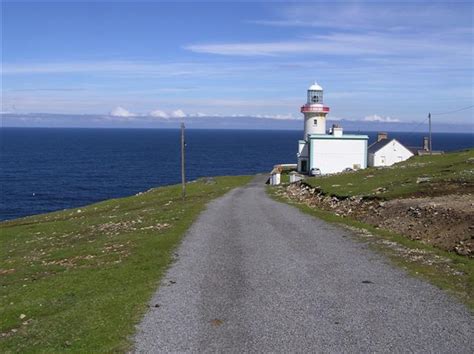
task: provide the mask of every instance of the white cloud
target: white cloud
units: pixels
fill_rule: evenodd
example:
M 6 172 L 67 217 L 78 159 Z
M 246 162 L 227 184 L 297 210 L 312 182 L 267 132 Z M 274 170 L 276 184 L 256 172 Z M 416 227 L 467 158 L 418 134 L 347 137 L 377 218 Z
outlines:
M 265 56 L 311 54 L 338 55 L 353 55 L 367 57 L 367 55 L 377 56 L 400 56 L 401 53 L 419 56 L 423 58 L 427 55 L 438 55 L 461 56 L 467 59 L 471 54 L 471 41 L 448 34 L 427 34 L 423 36 L 416 34 L 398 34 L 379 32 L 371 32 L 360 34 L 336 33 L 315 36 L 304 40 L 299 39 L 288 41 L 260 42 L 251 42 L 192 44 L 183 48 L 195 52 L 231 56 Z
M 380 116 L 376 114 L 375 114 L 368 116 L 364 117 L 363 121 L 370 122 L 382 122 L 389 123 L 400 122 L 400 120 L 396 118 L 392 118 L 388 116 Z
M 161 110 L 154 110 L 148 113 L 149 116 L 157 118 L 169 118 L 169 115 L 165 112 Z
M 367 48 L 363 48 L 356 46 L 341 46 L 336 43 L 332 43 L 326 40 L 323 41 L 298 40 L 294 41 L 264 42 L 233 43 L 211 44 L 194 44 L 183 47 L 191 51 L 199 53 L 205 53 L 230 56 L 272 56 L 284 54 L 304 54 L 309 53 L 354 55 L 361 54 L 381 54 L 385 53 L 378 50 Z
M 187 116 L 192 117 L 207 117 L 211 116 L 210 114 L 206 114 L 201 112 L 196 112 L 198 113 L 192 113 Z
M 131 118 L 136 116 L 137 115 L 129 111 L 122 107 L 119 106 L 115 108 L 108 114 L 113 117 L 126 118 Z
M 21 63 L 5 62 L 2 66 L 2 75 L 45 74 L 85 73 L 98 74 L 102 76 L 145 77 L 185 77 L 219 75 L 227 75 L 240 69 L 229 63 L 217 64 L 211 64 L 204 62 L 200 63 L 196 62 L 175 62 L 171 63 L 165 62 L 143 61 L 112 61 L 104 60 L 102 61 L 76 61 L 54 62 L 27 62 Z M 157 91 L 166 92 L 174 92 L 187 90 L 187 88 L 165 87 L 156 89 Z
M 263 115 L 257 114 L 255 115 L 249 115 L 252 117 L 260 118 L 265 119 L 284 120 L 294 120 L 299 118 L 295 118 L 292 114 L 276 114 L 272 115 L 266 114 Z
M 358 2 L 343 2 L 330 4 L 326 2 L 312 2 L 293 4 L 284 7 L 275 12 L 277 18 L 249 21 L 251 23 L 270 26 L 330 28 L 342 30 L 372 30 L 382 28 L 389 31 L 408 31 L 420 28 L 430 29 L 451 28 L 465 24 L 469 27 L 472 22 L 472 14 L 466 1 L 463 7 L 459 4 L 448 4 L 423 2 L 399 1 L 388 4 L 372 2 L 368 3 Z
M 186 115 L 183 110 L 179 109 L 176 110 L 172 112 L 171 111 L 171 116 L 174 118 L 182 118 L 186 117 Z

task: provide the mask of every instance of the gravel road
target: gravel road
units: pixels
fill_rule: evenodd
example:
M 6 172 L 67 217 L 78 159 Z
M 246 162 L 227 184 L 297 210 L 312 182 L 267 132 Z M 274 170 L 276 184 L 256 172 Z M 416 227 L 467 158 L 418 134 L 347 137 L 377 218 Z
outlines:
M 135 352 L 200 352 L 204 351 L 233 352 L 403 352 L 474 353 L 473 317 L 464 306 L 429 284 L 409 276 L 353 238 L 350 231 L 304 214 L 295 208 L 272 200 L 265 193 L 264 176 L 260 176 L 245 187 L 236 189 L 213 201 L 190 229 L 178 251 L 178 258 L 168 272 L 150 304 L 150 310 L 139 325 L 135 339 Z

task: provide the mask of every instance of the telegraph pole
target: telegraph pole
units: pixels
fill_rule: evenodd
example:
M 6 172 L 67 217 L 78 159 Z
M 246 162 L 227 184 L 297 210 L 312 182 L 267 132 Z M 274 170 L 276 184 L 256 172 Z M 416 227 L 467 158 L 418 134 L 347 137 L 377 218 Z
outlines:
M 432 155 L 432 136 L 431 119 L 431 113 L 428 114 L 429 126 L 429 147 L 430 155 Z
M 181 123 L 181 169 L 182 189 L 182 198 L 185 199 L 186 194 L 186 190 L 185 169 L 185 127 L 184 123 Z

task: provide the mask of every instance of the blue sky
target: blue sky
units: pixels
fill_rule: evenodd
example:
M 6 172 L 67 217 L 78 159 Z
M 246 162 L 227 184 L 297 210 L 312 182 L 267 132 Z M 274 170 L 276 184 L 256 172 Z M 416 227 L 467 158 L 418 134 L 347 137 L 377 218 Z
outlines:
M 330 106 L 332 119 L 370 120 L 410 122 L 422 120 L 428 112 L 443 112 L 473 105 L 473 6 L 471 2 L 292 2 L 109 2 L 8 2 L 2 2 L 2 111 L 17 113 L 45 112 L 52 113 L 107 115 L 122 120 L 151 115 L 160 118 L 208 115 L 219 116 L 256 116 L 279 119 L 300 117 L 299 108 L 304 102 L 306 89 L 315 79 L 325 88 L 325 103 Z M 473 122 L 473 109 L 469 109 L 439 118 L 454 123 L 469 124 Z

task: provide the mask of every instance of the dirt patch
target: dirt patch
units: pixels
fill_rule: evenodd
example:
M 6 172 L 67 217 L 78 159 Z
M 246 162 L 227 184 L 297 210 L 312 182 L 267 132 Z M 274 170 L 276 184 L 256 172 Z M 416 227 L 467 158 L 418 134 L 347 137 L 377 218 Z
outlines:
M 15 269 L 0 269 L 0 275 L 5 275 L 10 274 L 15 272 Z
M 140 230 L 150 230 L 159 231 L 167 228 L 171 225 L 167 223 L 158 223 L 153 225 L 145 226 L 140 225 L 144 222 L 140 219 L 135 220 L 124 221 L 114 222 L 109 222 L 102 224 L 97 225 L 93 227 L 94 232 L 98 232 L 110 236 L 114 236 L 124 232 L 130 232 Z
M 451 194 L 434 197 L 427 197 L 400 199 L 385 201 L 376 198 L 366 199 L 359 197 L 353 197 L 342 199 L 332 196 L 325 195 L 318 190 L 303 183 L 297 183 L 289 185 L 283 192 L 288 197 L 305 203 L 310 206 L 332 211 L 337 215 L 344 217 L 349 217 L 403 235 L 411 239 L 435 246 L 444 250 L 453 251 L 461 255 L 474 257 L 474 200 L 472 194 Z
M 381 238 L 376 237 L 366 229 L 362 229 L 346 225 L 343 225 L 368 242 L 380 245 L 391 250 L 393 253 L 409 262 L 435 267 L 446 274 L 457 276 L 463 275 L 463 273 L 455 269 L 451 264 L 452 263 L 451 259 L 437 255 L 432 252 L 417 248 L 410 248 L 395 242 Z
M 76 256 L 68 258 L 61 259 L 55 260 L 46 260 L 42 261 L 42 265 L 44 266 L 48 266 L 55 265 L 64 267 L 69 268 L 77 267 L 78 266 L 78 262 L 83 261 L 90 261 L 96 258 L 96 256 L 94 255 L 79 255 L 81 256 Z

